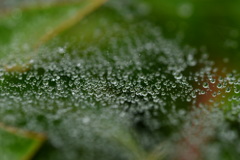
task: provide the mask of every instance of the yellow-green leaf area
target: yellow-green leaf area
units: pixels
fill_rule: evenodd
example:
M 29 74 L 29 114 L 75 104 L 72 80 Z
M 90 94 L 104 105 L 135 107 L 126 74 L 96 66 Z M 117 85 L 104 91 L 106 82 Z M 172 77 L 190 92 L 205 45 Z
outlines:
M 18 131 L 14 129 L 7 129 L 4 127 L 0 127 L 0 159 L 3 160 L 26 160 L 32 158 L 32 157 L 36 151 L 42 144 L 44 140 L 44 137 L 37 134 L 29 133 L 22 131 Z

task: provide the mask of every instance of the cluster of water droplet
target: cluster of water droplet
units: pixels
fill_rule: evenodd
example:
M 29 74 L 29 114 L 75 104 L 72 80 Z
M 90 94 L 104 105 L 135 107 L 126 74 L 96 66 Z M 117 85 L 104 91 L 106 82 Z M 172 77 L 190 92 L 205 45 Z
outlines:
M 180 130 L 182 126 L 187 126 L 195 116 L 187 115 L 188 111 L 198 107 L 202 108 L 221 107 L 229 120 L 239 119 L 239 88 L 240 80 L 236 70 L 229 74 L 215 67 L 213 62 L 207 59 L 207 54 L 201 54 L 200 58 L 196 58 L 197 52 L 189 47 L 182 48 L 173 40 L 168 40 L 162 37 L 160 29 L 146 21 L 136 22 L 134 24 L 118 23 L 113 24 L 102 18 L 99 23 L 100 27 L 94 31 L 93 42 L 75 41 L 73 45 L 56 40 L 51 45 L 41 48 L 40 55 L 35 59 L 31 61 L 31 70 L 21 73 L 0 71 L 0 109 L 1 121 L 33 130 L 46 132 L 49 137 L 51 144 L 71 158 L 79 156 L 79 151 L 90 150 L 95 147 L 97 151 L 106 154 L 110 152 L 114 153 L 112 160 L 122 148 L 115 149 L 105 146 L 111 141 L 105 137 L 112 137 L 132 125 L 137 126 L 141 123 L 150 131 L 163 131 L 166 126 Z M 87 35 L 79 35 L 81 40 L 88 39 Z M 215 129 L 219 126 L 213 121 Z M 123 154 L 121 158 L 129 157 Z M 94 159 L 94 155 L 91 156 L 87 158 Z M 188 121 L 183 125 L 182 120 Z

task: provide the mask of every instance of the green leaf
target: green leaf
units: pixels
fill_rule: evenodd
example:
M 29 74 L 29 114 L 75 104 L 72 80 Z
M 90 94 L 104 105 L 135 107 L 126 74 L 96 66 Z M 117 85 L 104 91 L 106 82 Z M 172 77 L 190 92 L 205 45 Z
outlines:
M 214 65 L 218 62 L 222 62 L 222 58 L 211 60 L 211 57 L 217 57 L 220 50 L 225 48 L 221 45 L 225 36 L 220 40 L 214 26 L 209 28 L 205 22 L 205 18 L 212 22 L 211 15 L 225 15 L 218 11 L 226 5 L 222 0 L 220 5 L 213 0 L 205 15 L 206 1 L 197 2 L 191 1 L 181 2 L 176 0 L 164 2 L 155 0 L 143 1 L 113 0 L 69 29 L 58 27 L 52 32 L 48 32 L 33 45 L 40 46 L 30 69 L 22 73 L 14 73 L 0 70 L 1 79 L 0 84 L 0 120 L 8 124 L 29 129 L 46 132 L 49 138 L 48 145 L 37 154 L 36 159 L 110 159 L 159 159 L 163 157 L 167 159 L 198 159 L 204 157 L 208 159 L 223 159 L 227 157 L 239 158 L 239 144 L 234 143 L 240 140 L 239 131 L 239 98 L 238 93 L 239 77 L 238 71 L 223 70 L 221 65 Z M 234 9 L 233 23 L 237 24 L 238 11 Z M 209 52 L 200 45 L 204 45 L 217 49 Z M 223 18 L 224 24 L 232 24 L 227 22 L 227 17 Z M 52 39 L 55 34 L 60 30 L 61 34 Z M 224 66 L 231 68 L 229 63 L 224 63 Z M 228 31 L 220 30 L 227 36 Z M 22 59 L 16 55 L 15 60 Z M 234 8 L 233 4 L 226 8 Z M 223 12 L 228 14 L 230 9 Z M 194 47 L 184 46 L 190 44 Z M 227 88 L 232 88 L 231 92 Z M 175 39 L 166 39 L 170 37 Z
M 1 62 L 1 65 L 9 65 L 5 67 L 9 71 L 23 71 L 29 68 L 27 67 L 10 65 L 16 63 L 15 58 L 17 55 L 17 63 L 24 65 L 27 65 L 31 63 L 31 58 L 33 58 L 36 53 L 34 50 L 47 41 L 75 24 L 82 19 L 91 12 L 97 8 L 105 2 L 105 0 L 83 0 L 83 1 L 72 3 L 74 2 L 65 3 L 58 5 L 52 5 L 43 7 L 35 8 L 30 8 L 22 10 L 18 10 L 0 19 L 0 35 L 1 33 L 0 42 L 0 56 L 1 60 L 4 56 L 4 61 Z
M 10 127 L 7 127 L 1 124 L 0 127 L 0 159 L 3 160 L 28 160 L 32 158 L 35 153 L 42 145 L 45 140 L 45 136 L 43 135 L 38 133 L 28 132 L 14 128 Z

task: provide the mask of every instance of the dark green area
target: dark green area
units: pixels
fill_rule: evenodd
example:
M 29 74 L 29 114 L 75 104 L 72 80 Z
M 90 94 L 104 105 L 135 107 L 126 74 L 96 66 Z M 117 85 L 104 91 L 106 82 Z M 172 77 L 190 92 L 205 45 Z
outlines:
M 231 63 L 227 66 L 235 69 L 239 69 L 238 60 L 240 55 L 239 48 L 239 29 L 240 21 L 239 23 L 240 12 L 238 8 L 240 4 L 237 0 L 228 1 L 208 0 L 178 0 L 160 1 L 156 0 L 144 1 L 143 2 L 150 5 L 149 9 L 150 13 L 146 18 L 151 19 L 155 23 L 160 26 L 163 30 L 164 35 L 171 38 L 180 37 L 182 45 L 186 45 L 187 44 L 198 48 L 199 49 L 203 47 L 206 48 L 209 54 L 210 58 L 216 62 L 218 66 L 223 67 L 222 58 L 228 58 Z

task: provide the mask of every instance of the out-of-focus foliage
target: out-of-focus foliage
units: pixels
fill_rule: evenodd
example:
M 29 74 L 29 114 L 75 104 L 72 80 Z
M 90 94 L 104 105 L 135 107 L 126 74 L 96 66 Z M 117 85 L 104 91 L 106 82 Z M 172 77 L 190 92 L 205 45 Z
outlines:
M 77 2 L 71 2 L 45 6 L 36 8 L 35 7 L 31 8 L 31 7 L 24 9 L 14 9 L 13 13 L 10 13 L 5 16 L 1 18 L 0 25 L 0 35 L 1 33 L 0 42 L 0 58 L 4 60 L 1 61 L 1 65 L 9 65 L 6 67 L 10 70 L 14 70 L 16 68 L 16 63 L 23 64 L 27 64 L 32 63 L 31 60 L 35 55 L 34 49 L 38 48 L 41 45 L 58 34 L 74 25 L 76 23 L 104 2 L 105 0 L 85 0 Z M 19 57 L 16 59 L 15 57 Z
M 14 128 L 10 128 L 2 125 L 0 127 L 0 156 L 2 160 L 16 160 L 29 159 L 33 157 L 33 155 L 39 148 L 45 139 L 45 137 L 44 136 L 39 134 L 21 131 Z
M 6 69 L 1 69 L 0 101 L 0 120 L 7 124 L 39 132 L 44 132 L 48 135 L 49 141 L 36 156 L 35 159 L 105 159 L 141 159 L 145 160 L 168 159 L 189 159 L 193 160 L 202 159 L 237 159 L 240 153 L 239 134 L 239 87 L 240 83 L 237 63 L 238 43 L 238 1 L 227 2 L 223 1 L 182 1 L 172 0 L 168 1 L 148 0 L 112 0 L 71 28 L 59 33 L 56 37 L 39 46 L 34 52 L 29 51 L 30 55 L 34 53 L 31 66 L 27 72 L 10 72 Z M 22 49 L 9 46 L 17 52 L 26 54 Z M 0 21 L 4 24 L 10 19 L 6 18 Z M 51 23 L 51 17 L 45 19 L 45 20 Z M 23 11 L 21 15 L 26 14 L 30 11 Z M 24 30 L 23 34 L 32 37 Z M 19 35 L 16 39 L 25 38 Z M 17 55 L 14 62 L 20 59 Z M 3 62 L 6 57 L 2 57 Z
M 181 40 L 182 43 L 192 45 L 198 48 L 206 47 L 210 57 L 216 61 L 221 61 L 223 57 L 229 59 L 232 63 L 227 65 L 235 68 L 239 68 L 238 62 L 239 54 L 239 27 L 240 23 L 239 19 L 240 15 L 240 11 L 238 8 L 240 4 L 239 0 L 234 0 L 230 2 L 222 0 L 221 1 L 213 0 L 171 0 L 167 1 L 149 0 L 142 0 L 149 5 L 149 10 L 150 14 L 146 17 L 151 20 L 155 23 L 161 26 L 162 29 L 165 36 L 173 38 L 177 35 Z M 222 62 L 218 62 L 220 66 Z

